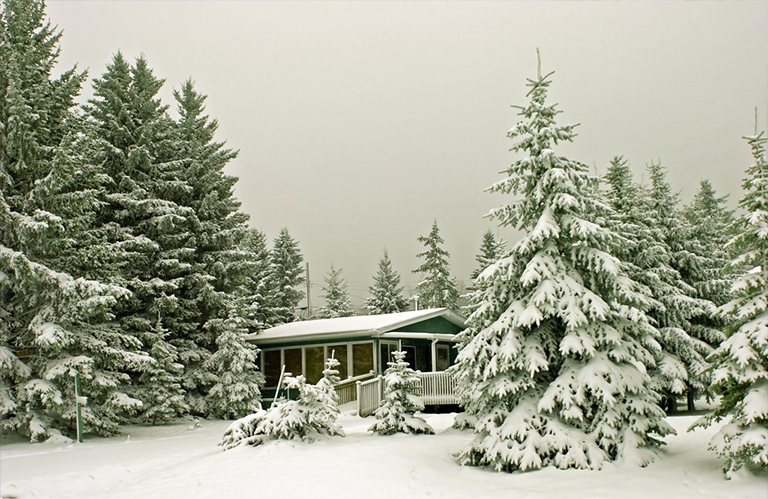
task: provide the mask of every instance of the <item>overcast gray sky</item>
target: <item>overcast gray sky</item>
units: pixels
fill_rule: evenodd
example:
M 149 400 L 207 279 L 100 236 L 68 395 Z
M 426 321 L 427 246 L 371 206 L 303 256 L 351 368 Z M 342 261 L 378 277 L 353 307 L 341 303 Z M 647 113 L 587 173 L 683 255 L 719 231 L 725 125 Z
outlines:
M 751 164 L 750 151 L 742 136 L 754 132 L 754 108 L 758 105 L 761 130 L 768 120 L 768 1 L 722 2 L 554 2 L 550 1 L 428 2 L 77 1 L 55 1 L 48 2 L 47 14 L 64 32 L 60 70 L 77 63 L 97 78 L 118 49 L 131 61 L 143 52 L 157 76 L 168 79 L 161 95 L 171 105 L 171 90 L 190 76 L 208 97 L 207 111 L 220 121 L 219 138 L 241 153 L 226 169 L 240 179 L 235 191 L 252 223 L 272 240 L 281 227 L 288 227 L 311 266 L 314 305 L 319 302 L 321 280 L 331 264 L 343 268 L 356 304 L 364 299 L 385 247 L 408 288 L 418 283 L 416 253 L 423 249 L 416 237 L 427 234 L 436 218 L 457 279 L 467 281 L 484 231 L 496 225 L 481 216 L 506 201 L 504 197 L 483 192 L 514 159 L 506 133 L 519 119 L 511 105 L 525 105 L 526 79 L 536 74 L 536 46 L 541 50 L 543 71 L 555 71 L 550 97 L 562 109 L 559 124 L 581 122 L 575 141 L 557 151 L 603 172 L 612 156 L 624 154 L 641 180 L 647 162 L 660 159 L 669 172 L 669 179 L 687 204 L 702 179 L 710 179 L 719 194 L 729 194 L 733 207 L 739 198 L 745 169 Z

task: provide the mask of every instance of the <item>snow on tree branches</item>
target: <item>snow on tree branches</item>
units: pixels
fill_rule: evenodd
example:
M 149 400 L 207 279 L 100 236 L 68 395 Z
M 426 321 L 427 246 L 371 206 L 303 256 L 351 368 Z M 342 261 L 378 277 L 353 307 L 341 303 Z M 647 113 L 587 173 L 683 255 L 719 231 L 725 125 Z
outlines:
M 284 381 L 286 390 L 295 390 L 299 393 L 297 400 L 291 400 L 285 397 L 278 398 L 268 410 L 262 410 L 233 422 L 225 432 L 219 445 L 228 450 L 243 445 L 260 445 L 271 439 L 301 440 L 312 442 L 321 435 L 336 436 L 345 436 L 337 421 L 338 411 L 338 399 L 334 387 L 339 380 L 337 368 L 340 362 L 330 357 L 326 362 L 323 378 L 315 385 L 308 384 L 304 376 L 287 376 Z
M 433 434 L 434 430 L 429 426 L 423 418 L 415 416 L 416 412 L 424 409 L 424 404 L 418 396 L 417 391 L 419 380 L 415 372 L 404 359 L 406 354 L 404 351 L 396 351 L 392 353 L 393 361 L 387 363 L 389 367 L 384 374 L 384 399 L 380 407 L 375 411 L 376 423 L 367 430 L 380 435 L 390 435 L 398 432 L 409 433 L 420 433 Z
M 599 468 L 606 462 L 620 460 L 645 465 L 653 458 L 653 451 L 662 443 L 659 437 L 670 433 L 647 373 L 659 348 L 658 333 L 644 314 L 652 302 L 647 289 L 626 275 L 626 264 L 615 256 L 620 237 L 600 223 L 605 208 L 595 197 L 594 182 L 585 165 L 556 154 L 552 148 L 560 142 L 573 140 L 575 125 L 557 126 L 554 120 L 558 110 L 545 102 L 551 74 L 528 80 L 530 103 L 519 112 L 523 119 L 508 132 L 514 151 L 526 153 L 506 170 L 507 177 L 488 190 L 515 196 L 510 203 L 489 212 L 503 226 L 515 227 L 525 233 L 522 239 L 480 275 L 471 294 L 470 327 L 463 334 L 455 371 L 458 398 L 470 417 L 476 417 L 474 440 L 457 457 L 462 464 L 488 466 L 499 471 L 530 470 L 552 465 L 561 468 Z
M 745 138 L 750 144 L 755 162 L 748 170 L 743 186 L 745 193 L 738 205 L 746 212 L 735 220 L 737 234 L 730 243 L 737 255 L 731 265 L 741 273 L 731 288 L 734 298 L 720 308 L 721 314 L 732 321 L 734 331 L 711 356 L 714 369 L 712 376 L 714 390 L 721 395 L 720 405 L 714 412 L 697 423 L 701 425 L 725 419 L 726 423 L 711 441 L 710 448 L 726 459 L 725 469 L 727 476 L 743 467 L 756 471 L 768 471 L 768 163 L 765 157 L 766 139 L 762 133 Z

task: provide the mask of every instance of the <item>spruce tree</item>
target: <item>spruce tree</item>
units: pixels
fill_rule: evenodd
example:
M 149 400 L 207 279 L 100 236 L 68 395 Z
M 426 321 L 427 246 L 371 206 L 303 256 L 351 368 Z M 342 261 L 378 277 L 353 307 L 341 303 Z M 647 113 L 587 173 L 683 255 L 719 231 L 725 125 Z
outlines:
M 733 211 L 726 208 L 727 196 L 718 197 L 709 180 L 703 180 L 690 205 L 685 208 L 684 214 L 691 228 L 691 236 L 698 244 L 701 250 L 702 265 L 692 284 L 696 289 L 699 297 L 710 301 L 719 307 L 731 300 L 730 286 L 735 277 L 728 269 L 730 256 L 727 244 L 732 236 L 730 228 L 733 222 Z M 723 331 L 727 324 L 721 316 L 711 315 L 691 318 L 696 328 L 693 333 L 714 347 L 718 346 L 725 338 Z
M 476 280 L 480 273 L 493 263 L 494 263 L 502 257 L 505 251 L 506 243 L 502 238 L 497 240 L 492 231 L 489 229 L 484 233 L 482 242 L 480 248 L 480 252 L 476 256 L 476 260 L 479 264 L 477 268 L 473 270 L 470 276 L 472 280 Z
M 412 272 L 422 274 L 422 280 L 415 286 L 421 308 L 456 308 L 459 296 L 455 279 L 451 277 L 448 262 L 449 253 L 441 247 L 444 241 L 439 234 L 439 229 L 435 220 L 428 236 L 421 236 L 417 239 L 427 248 L 416 256 L 420 258 L 424 258 L 424 262 Z
M 234 313 L 244 321 L 246 327 L 252 332 L 262 328 L 269 328 L 281 322 L 280 318 L 274 306 L 275 299 L 273 291 L 273 283 L 270 273 L 270 256 L 265 234 L 257 229 L 249 229 L 246 235 L 237 247 L 244 255 L 247 266 L 241 277 L 240 282 L 235 292 L 235 302 Z
M 374 284 L 368 288 L 371 296 L 366 299 L 366 307 L 369 313 L 373 315 L 395 313 L 402 312 L 408 310 L 408 301 L 402 296 L 403 288 L 400 284 L 401 276 L 392 268 L 392 264 L 385 249 L 382 259 L 380 259 L 377 273 L 374 277 Z
M 253 262 L 253 258 L 263 259 L 263 255 L 253 255 L 243 251 L 239 247 L 248 233 L 246 223 L 249 217 L 240 211 L 240 202 L 234 197 L 233 190 L 237 178 L 224 174 L 224 167 L 237 156 L 237 152 L 226 148 L 224 143 L 214 140 L 219 122 L 205 114 L 205 101 L 207 97 L 196 90 L 192 81 L 187 79 L 174 94 L 179 118 L 173 125 L 173 149 L 181 169 L 173 172 L 179 188 L 173 191 L 167 189 L 168 198 L 187 211 L 189 222 L 186 226 L 188 237 L 186 245 L 195 249 L 181 253 L 176 257 L 186 265 L 186 270 L 178 275 L 176 295 L 178 307 L 165 319 L 170 333 L 169 341 L 177 347 L 185 368 L 182 384 L 187 393 L 187 400 L 195 413 L 206 416 L 220 413 L 221 401 L 219 395 L 213 396 L 211 411 L 207 406 L 207 391 L 221 384 L 216 373 L 205 366 L 220 366 L 224 361 L 218 353 L 216 362 L 208 363 L 209 356 L 220 349 L 219 337 L 226 334 L 229 339 L 223 344 L 230 345 L 233 333 L 231 317 L 233 311 L 231 305 L 240 296 L 238 290 L 252 276 L 253 266 L 267 265 L 264 261 Z M 249 389 L 258 393 L 258 386 L 254 385 Z M 238 348 L 225 350 L 236 354 Z M 239 323 L 236 329 L 246 325 Z
M 117 309 L 117 315 L 121 328 L 142 342 L 146 351 L 152 353 L 155 343 L 172 341 L 173 332 L 170 328 L 178 328 L 177 316 L 186 310 L 179 306 L 179 290 L 184 278 L 192 269 L 189 260 L 196 250 L 189 229 L 194 220 L 193 211 L 173 200 L 188 187 L 182 179 L 184 162 L 178 160 L 173 123 L 157 95 L 164 81 L 154 77 L 143 56 L 131 67 L 118 52 L 101 78 L 94 80 L 94 96 L 84 108 L 102 145 L 93 160 L 101 164 L 111 181 L 96 223 L 111 227 L 112 236 L 125 249 L 117 282 L 131 290 L 131 299 Z M 152 368 L 152 374 L 148 377 L 136 372 L 135 396 L 143 401 L 145 411 L 153 413 L 153 420 L 163 422 L 186 413 L 189 405 L 181 402 L 170 408 L 167 401 L 182 401 L 181 374 L 165 369 L 179 363 L 188 364 L 190 358 L 180 358 L 178 349 L 162 346 L 154 352 L 163 354 Z M 159 402 L 151 385 L 143 385 L 150 379 L 164 379 L 172 393 Z M 153 412 L 153 403 L 163 403 L 163 411 Z
M 291 237 L 287 228 L 283 228 L 275 239 L 270 257 L 271 267 L 270 277 L 273 287 L 275 308 L 280 323 L 287 323 L 295 320 L 295 310 L 305 293 L 297 288 L 305 282 L 304 271 L 302 264 L 303 258 L 296 240 Z
M 551 74 L 539 75 L 528 80 L 530 104 L 520 108 L 523 119 L 508 132 L 510 139 L 517 139 L 511 149 L 527 154 L 506 169 L 507 177 L 488 190 L 516 196 L 512 202 L 489 213 L 504 226 L 513 226 L 525 233 L 521 240 L 481 275 L 471 296 L 473 309 L 454 371 L 459 399 L 469 415 L 476 417 L 475 438 L 458 457 L 461 463 L 494 468 L 500 471 L 529 470 L 551 465 L 560 468 L 598 468 L 605 462 L 620 460 L 643 464 L 649 461 L 662 436 L 673 430 L 665 423 L 645 367 L 653 365 L 658 333 L 643 312 L 652 304 L 647 290 L 627 276 L 625 263 L 614 255 L 621 238 L 599 222 L 608 217 L 594 196 L 594 183 L 585 164 L 555 154 L 553 146 L 573 139 L 575 125 L 557 126 L 554 120 L 558 110 L 545 102 Z
M 84 430 L 107 435 L 116 433 L 119 420 L 142 404 L 126 393 L 130 379 L 123 372 L 148 365 L 150 358 L 138 351 L 141 343 L 112 325 L 111 308 L 129 294 L 127 290 L 101 281 L 104 275 L 87 271 L 89 259 L 108 259 L 120 249 L 109 243 L 95 221 L 95 211 L 105 187 L 100 165 L 88 160 L 96 147 L 86 124 L 73 112 L 74 101 L 86 76 L 72 68 L 54 80 L 50 75 L 58 57 L 60 34 L 45 21 L 43 1 L 4 1 L 0 15 L 0 88 L 4 97 L 0 103 L 0 276 L 0 403 L 2 425 L 40 441 L 62 432 L 73 436 L 75 427 L 74 374 L 81 375 L 83 392 L 91 402 L 83 411 Z
M 657 383 L 656 389 L 664 395 L 664 404 L 668 412 L 676 412 L 676 397 L 687 394 L 689 408 L 693 409 L 693 400 L 706 392 L 709 382 L 707 357 L 722 338 L 722 333 L 713 328 L 694 323 L 697 317 L 706 320 L 716 312 L 713 303 L 699 296 L 695 285 L 708 278 L 706 271 L 707 261 L 700 243 L 693 235 L 693 230 L 678 209 L 679 196 L 672 189 L 666 178 L 666 170 L 658 163 L 652 163 L 647 167 L 651 183 L 643 191 L 648 215 L 647 224 L 656 239 L 665 251 L 654 264 L 657 281 L 645 282 L 651 288 L 653 295 L 662 305 L 648 312 L 656 320 L 661 336 L 662 353 L 657 361 L 657 368 L 650 373 Z M 706 342 L 708 337 L 713 344 Z
M 214 417 L 226 419 L 240 418 L 261 408 L 261 399 L 260 388 L 264 383 L 264 376 L 256 370 L 256 361 L 259 350 L 254 346 L 245 341 L 244 335 L 248 330 L 238 326 L 238 319 L 230 319 L 225 325 L 224 332 L 219 335 L 216 341 L 218 349 L 208 359 L 204 367 L 216 375 L 216 382 L 210 389 L 207 396 L 207 402 L 206 413 Z
M 418 376 L 405 359 L 406 352 L 402 351 L 392 352 L 393 361 L 388 362 L 388 368 L 384 374 L 384 399 L 380 407 L 375 411 L 376 423 L 367 430 L 380 435 L 390 435 L 398 432 L 407 433 L 414 433 L 433 434 L 434 430 L 426 422 L 423 418 L 414 415 L 425 408 L 417 393 L 419 382 Z
M 734 225 L 736 235 L 730 243 L 736 256 L 731 266 L 740 273 L 732 288 L 733 300 L 720 307 L 720 313 L 732 323 L 732 333 L 710 357 L 714 366 L 713 377 L 713 389 L 722 396 L 718 408 L 701 423 L 726 420 L 725 424 L 710 442 L 710 448 L 726 459 L 725 471 L 729 474 L 745 466 L 755 471 L 768 469 L 768 350 L 768 163 L 765 156 L 766 139 L 763 132 L 745 138 L 750 144 L 755 162 L 748 170 L 743 184 L 744 194 L 738 205 L 746 212 L 738 217 Z
M 354 315 L 347 287 L 347 281 L 341 275 L 342 269 L 335 269 L 332 264 L 329 271 L 325 278 L 325 284 L 322 297 L 326 300 L 325 306 L 319 308 L 318 318 L 327 318 L 348 317 Z
M 651 371 L 656 390 L 665 395 L 661 403 L 670 413 L 675 411 L 677 397 L 688 394 L 690 404 L 694 396 L 705 394 L 708 383 L 706 356 L 712 351 L 712 347 L 694 335 L 691 317 L 712 313 L 712 304 L 698 298 L 695 288 L 685 283 L 681 275 L 673 266 L 667 226 L 683 230 L 677 220 L 676 201 L 669 186 L 664 179 L 663 172 L 653 175 L 655 188 L 645 189 L 635 183 L 627 161 L 620 156 L 612 159 L 605 178 L 608 188 L 604 195 L 608 204 L 613 210 L 609 224 L 623 239 L 615 254 L 628 264 L 628 272 L 631 278 L 647 286 L 654 300 L 647 313 L 655 322 L 661 333 L 660 340 L 663 349 L 656 354 L 657 365 Z

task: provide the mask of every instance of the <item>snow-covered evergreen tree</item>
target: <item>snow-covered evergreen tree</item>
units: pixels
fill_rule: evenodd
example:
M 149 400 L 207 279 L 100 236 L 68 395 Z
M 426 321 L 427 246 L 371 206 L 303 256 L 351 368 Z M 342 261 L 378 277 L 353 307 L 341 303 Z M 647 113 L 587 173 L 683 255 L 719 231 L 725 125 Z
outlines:
M 631 278 L 647 286 L 654 301 L 647 313 L 655 322 L 660 331 L 661 351 L 657 352 L 657 366 L 651 370 L 656 390 L 664 395 L 663 404 L 668 411 L 675 412 L 677 397 L 687 395 L 691 405 L 694 397 L 706 393 L 708 382 L 706 356 L 713 350 L 711 345 L 694 335 L 693 331 L 716 336 L 717 331 L 710 332 L 695 328 L 691 322 L 691 317 L 709 315 L 715 310 L 712 304 L 699 298 L 695 288 L 685 283 L 679 271 L 673 268 L 669 243 L 671 230 L 688 230 L 678 219 L 676 199 L 658 166 L 654 167 L 652 188 L 645 189 L 635 184 L 627 161 L 622 157 L 614 157 L 604 178 L 608 186 L 605 199 L 613 211 L 609 224 L 624 239 L 615 254 L 629 264 L 628 271 Z M 675 243 L 680 250 L 681 240 L 675 236 Z M 696 258 L 693 253 L 689 253 L 691 259 Z M 689 248 L 696 246 L 687 242 Z
M 714 304 L 700 297 L 695 285 L 707 277 L 705 270 L 707 264 L 703 248 L 693 236 L 693 230 L 678 209 L 679 196 L 672 189 L 666 178 L 666 170 L 658 163 L 651 163 L 648 167 L 650 184 L 644 191 L 646 204 L 648 208 L 648 226 L 665 251 L 658 260 L 660 269 L 656 270 L 658 281 L 647 283 L 662 306 L 648 312 L 657 322 L 661 337 L 662 353 L 652 374 L 657 384 L 656 390 L 663 394 L 667 412 L 676 412 L 676 400 L 679 395 L 688 395 L 688 405 L 692 410 L 694 398 L 706 392 L 709 382 L 707 357 L 723 338 L 723 333 L 711 327 L 694 324 L 693 318 L 710 318 L 715 312 Z
M 182 181 L 184 163 L 178 160 L 173 123 L 157 95 L 164 81 L 154 77 L 145 59 L 141 56 L 131 67 L 118 52 L 100 79 L 93 80 L 94 96 L 84 108 L 102 145 L 93 159 L 102 165 L 110 179 L 109 188 L 96 223 L 111 227 L 112 237 L 122 242 L 124 256 L 116 282 L 132 290 L 131 299 L 117 309 L 117 315 L 122 329 L 141 341 L 146 351 L 151 353 L 155 342 L 170 341 L 179 327 L 177 319 L 186 309 L 179 306 L 178 292 L 184 278 L 192 269 L 190 259 L 196 250 L 189 229 L 194 220 L 194 211 L 173 201 L 180 191 L 188 190 L 188 185 Z M 137 373 L 133 396 L 144 401 L 144 411 L 152 411 L 152 401 L 158 401 L 152 388 L 142 383 L 149 379 L 161 379 L 168 383 L 165 389 L 174 391 L 174 396 L 162 400 L 163 410 L 155 413 L 158 423 L 186 413 L 187 403 L 178 403 L 172 411 L 168 401 L 182 401 L 181 374 L 161 370 L 176 364 L 173 350 L 163 347 L 153 351 L 168 353 L 172 357 L 157 359 L 151 378 Z M 189 359 L 180 359 L 185 366 Z
M 390 435 L 398 432 L 413 433 L 433 434 L 434 430 L 428 425 L 424 419 L 415 415 L 415 413 L 424 409 L 424 404 L 417 394 L 419 383 L 418 376 L 405 360 L 406 353 L 402 351 L 396 351 L 392 353 L 393 361 L 388 362 L 388 368 L 384 374 L 384 399 L 379 408 L 375 411 L 376 423 L 367 430 L 380 435 Z
M 312 442 L 322 435 L 335 436 L 344 436 L 343 430 L 337 422 L 338 411 L 337 398 L 333 387 L 338 380 L 336 368 L 339 362 L 332 359 L 328 359 L 323 378 L 315 385 L 308 384 L 304 376 L 287 376 L 284 380 L 286 390 L 298 390 L 298 399 L 277 398 L 267 411 L 262 410 L 236 421 L 225 431 L 220 444 L 227 450 L 243 445 L 260 445 L 271 439 L 301 440 Z
M 733 222 L 733 211 L 726 208 L 727 196 L 718 197 L 709 180 L 703 180 L 691 204 L 685 208 L 684 214 L 691 229 L 690 236 L 696 243 L 699 248 L 701 265 L 692 277 L 692 284 L 696 289 L 699 297 L 709 301 L 719 307 L 731 300 L 730 288 L 735 277 L 729 269 L 730 254 L 727 245 L 732 236 L 730 228 Z M 724 331 L 728 322 L 721 316 L 708 314 L 691 317 L 694 335 L 716 348 L 725 338 Z
M 701 423 L 726 419 L 726 423 L 712 439 L 709 447 L 726 459 L 725 471 L 729 474 L 745 466 L 753 470 L 768 471 L 768 163 L 765 156 L 765 138 L 762 132 L 746 138 L 750 144 L 755 162 L 748 170 L 743 186 L 745 193 L 738 205 L 746 212 L 735 221 L 736 236 L 729 242 L 737 256 L 731 265 L 742 272 L 732 287 L 733 300 L 720 307 L 720 312 L 733 322 L 733 332 L 710 357 L 714 365 L 713 382 L 714 390 L 722 395 L 719 407 Z
M 181 168 L 172 170 L 175 189 L 166 189 L 165 198 L 175 203 L 187 211 L 185 250 L 174 257 L 185 264 L 184 272 L 177 272 L 176 309 L 164 319 L 170 332 L 169 342 L 176 346 L 185 369 L 181 386 L 186 390 L 186 398 L 195 413 L 205 416 L 220 412 L 221 403 L 217 395 L 209 413 L 206 403 L 208 390 L 220 383 L 216 374 L 205 366 L 221 365 L 224 361 L 220 358 L 212 364 L 207 363 L 209 355 L 219 349 L 219 336 L 231 333 L 232 304 L 239 297 L 238 289 L 251 274 L 253 256 L 238 247 L 247 233 L 248 215 L 239 211 L 240 203 L 233 195 L 233 188 L 237 178 L 225 174 L 223 170 L 228 163 L 237 156 L 237 152 L 225 148 L 223 142 L 214 141 L 219 122 L 205 114 L 205 101 L 207 97 L 196 90 L 192 81 L 188 80 L 173 92 L 179 116 L 173 127 L 173 154 Z M 258 385 L 250 389 L 258 392 Z
M 341 274 L 343 269 L 336 269 L 332 264 L 329 271 L 325 278 L 325 286 L 322 287 L 324 294 L 320 295 L 326 300 L 325 306 L 319 308 L 318 317 L 325 318 L 348 317 L 354 315 L 346 281 Z
M 216 375 L 217 381 L 210 389 L 206 398 L 207 404 L 206 413 L 214 417 L 226 419 L 239 418 L 261 409 L 261 399 L 260 388 L 264 383 L 264 377 L 256 368 L 256 360 L 259 350 L 254 346 L 245 341 L 243 335 L 247 333 L 247 329 L 237 327 L 237 319 L 231 319 L 225 325 L 224 332 L 219 335 L 216 341 L 218 349 L 209 357 L 204 366 Z
M 424 262 L 412 272 L 421 274 L 422 280 L 416 285 L 416 293 L 419 297 L 420 308 L 456 308 L 459 296 L 455 279 L 450 276 L 450 270 L 448 262 L 449 253 L 441 247 L 444 241 L 440 235 L 436 219 L 428 236 L 421 236 L 417 239 L 427 248 L 416 256 L 420 258 L 424 258 Z
M 272 282 L 274 297 L 275 308 L 281 324 L 295 321 L 295 309 L 306 293 L 297 287 L 305 282 L 304 271 L 302 264 L 303 258 L 297 242 L 289 233 L 287 228 L 282 228 L 274 241 L 271 256 L 271 269 L 270 278 Z
M 234 312 L 244 321 L 247 328 L 251 331 L 271 327 L 282 322 L 274 306 L 273 282 L 270 273 L 270 256 L 265 233 L 251 227 L 239 245 L 239 250 L 244 253 L 247 267 L 235 292 L 235 303 Z
M 645 367 L 653 365 L 658 333 L 643 312 L 652 305 L 647 290 L 627 276 L 624 263 L 613 254 L 622 238 L 598 222 L 608 217 L 593 195 L 594 187 L 586 165 L 556 154 L 552 148 L 560 142 L 573 140 L 575 125 L 557 126 L 554 120 L 558 110 L 545 102 L 551 74 L 540 74 L 528 80 L 530 103 L 521 109 L 522 120 L 507 133 L 511 139 L 517 139 L 511 149 L 527 154 L 506 169 L 507 177 L 488 190 L 516 196 L 512 202 L 489 213 L 504 226 L 513 226 L 525 233 L 522 239 L 478 277 L 472 297 L 472 311 L 454 372 L 459 400 L 470 416 L 476 417 L 474 441 L 458 456 L 460 463 L 491 467 L 500 471 L 529 470 L 551 465 L 560 468 L 598 468 L 605 462 L 617 460 L 641 464 L 649 462 L 662 436 L 672 431 L 664 419 Z
M 74 100 L 86 75 L 71 69 L 54 80 L 50 75 L 58 57 L 61 34 L 45 22 L 43 1 L 4 1 L 0 15 L 0 90 L 4 97 L 0 102 L 0 410 L 3 427 L 19 431 L 37 441 L 62 433 L 75 433 L 74 373 L 82 375 L 84 393 L 91 402 L 82 412 L 86 432 L 115 433 L 119 419 L 142 404 L 125 393 L 130 379 L 123 372 L 150 364 L 149 357 L 139 352 L 140 342 L 113 326 L 110 309 L 129 293 L 126 289 L 97 281 L 105 275 L 91 272 L 84 262 L 101 258 L 108 260 L 120 250 L 108 242 L 94 220 L 105 182 L 99 165 L 88 161 L 95 144 L 88 134 L 88 127 L 73 112 Z
M 470 278 L 473 280 L 477 279 L 480 273 L 493 263 L 499 260 L 505 252 L 506 242 L 502 239 L 497 240 L 492 231 L 489 228 L 483 235 L 483 239 L 480 247 L 480 251 L 476 256 L 476 260 L 478 263 L 478 267 L 472 271 Z
M 374 284 L 368 288 L 371 296 L 366 299 L 366 307 L 369 313 L 373 315 L 395 313 L 402 312 L 408 310 L 409 302 L 402 296 L 403 288 L 400 284 L 401 277 L 393 268 L 387 252 L 385 249 L 383 257 L 379 261 L 377 273 L 374 277 Z

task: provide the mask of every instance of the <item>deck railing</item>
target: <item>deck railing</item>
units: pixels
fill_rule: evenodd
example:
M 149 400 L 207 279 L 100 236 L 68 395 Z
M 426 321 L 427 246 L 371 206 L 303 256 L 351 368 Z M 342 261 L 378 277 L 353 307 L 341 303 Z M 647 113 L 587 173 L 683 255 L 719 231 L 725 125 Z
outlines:
M 435 372 L 417 373 L 420 381 L 419 395 L 425 405 L 448 405 L 457 404 L 457 400 L 455 394 L 455 387 L 453 379 L 449 372 L 445 371 Z
M 339 400 L 338 404 L 341 405 L 356 401 L 357 399 L 357 382 L 362 381 L 369 380 L 374 377 L 373 371 L 364 375 L 346 379 L 342 381 L 335 386 L 336 393 L 338 394 Z
M 384 383 L 383 382 L 383 377 L 379 376 L 375 378 L 367 381 L 357 381 L 357 388 L 358 416 L 365 417 L 374 413 L 381 403 Z
M 418 394 L 425 405 L 452 405 L 458 403 L 455 394 L 455 385 L 452 377 L 447 371 L 435 372 L 417 373 L 419 379 Z M 374 413 L 383 400 L 384 380 L 382 376 L 378 376 L 372 379 L 356 381 L 356 397 L 359 416 L 365 417 Z M 339 385 L 337 385 L 337 393 L 339 390 Z M 349 390 L 345 386 L 344 390 Z

